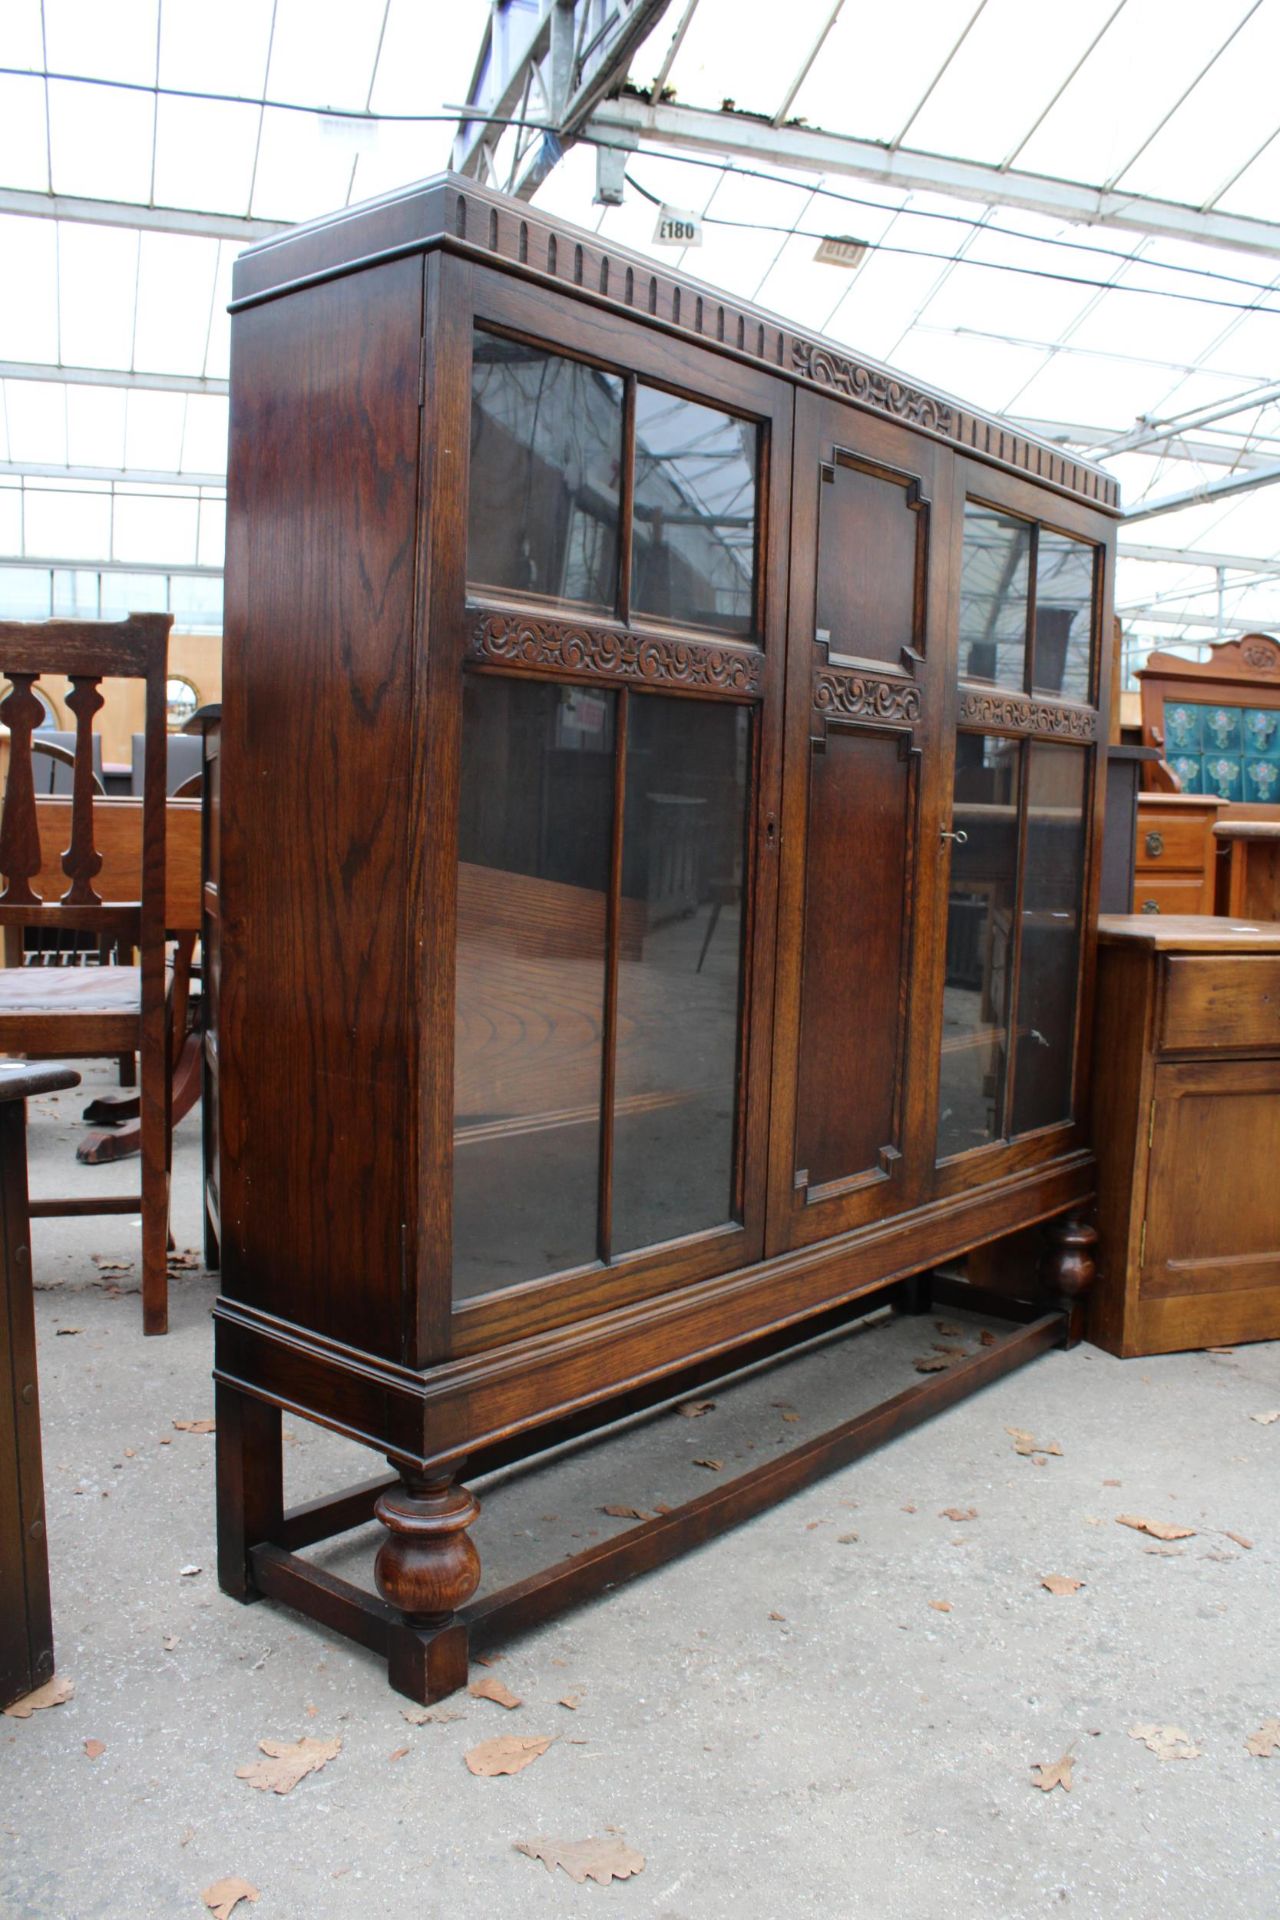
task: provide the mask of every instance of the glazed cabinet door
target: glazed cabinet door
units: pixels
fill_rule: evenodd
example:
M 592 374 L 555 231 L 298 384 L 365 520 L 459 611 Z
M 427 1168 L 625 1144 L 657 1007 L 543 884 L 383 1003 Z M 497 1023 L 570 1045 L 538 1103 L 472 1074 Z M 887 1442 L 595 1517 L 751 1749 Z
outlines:
M 449 1134 L 448 1269 L 434 1283 L 453 1308 L 440 1342 L 459 1355 L 725 1271 L 761 1256 L 777 856 L 791 395 L 783 381 L 490 273 L 452 263 L 451 321 L 468 370 L 465 571 L 454 580 L 448 628 L 457 638 L 436 711 L 459 714 L 447 789 L 456 808 L 453 926 L 434 928 L 452 987 L 453 1053 Z
M 931 1163 L 925 1111 L 931 1063 L 926 998 L 917 984 L 939 932 L 941 757 L 947 714 L 945 643 L 950 541 L 951 454 L 932 439 L 803 392 L 797 397 L 789 611 L 786 786 L 784 804 L 770 1194 L 770 1244 L 775 1250 L 806 1243 L 912 1206 Z

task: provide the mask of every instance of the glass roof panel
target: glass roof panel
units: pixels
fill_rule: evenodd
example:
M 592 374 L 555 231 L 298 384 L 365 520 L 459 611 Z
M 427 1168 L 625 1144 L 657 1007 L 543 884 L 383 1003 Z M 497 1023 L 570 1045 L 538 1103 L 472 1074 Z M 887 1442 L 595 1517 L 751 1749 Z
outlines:
M 312 106 L 365 110 L 367 103 L 385 8 L 375 0 L 354 8 L 348 0 L 274 0 L 270 63 L 267 78 L 267 94 L 270 99 L 302 102 Z
M 24 515 L 26 555 L 32 557 L 110 558 L 112 499 L 108 494 L 53 492 L 31 487 L 26 492 Z
M 49 70 L 66 74 L 87 74 L 121 81 L 151 84 L 155 77 L 158 0 L 130 0 L 127 5 L 103 4 L 103 0 L 42 0 Z
M 0 75 L 0 182 L 9 187 L 43 192 L 49 189 L 47 134 L 44 84 L 42 80 Z M 7 40 L 4 46 L 5 64 L 11 64 Z
M 988 0 L 930 96 L 906 132 L 904 145 L 932 153 L 955 153 L 994 164 L 1004 162 L 1017 148 L 1051 101 L 1064 77 L 1084 54 L 1114 8 L 1117 0 L 1077 0 L 1070 10 L 1056 9 L 1050 27 L 1042 10 L 1021 0 Z
M 1275 125 L 1276 74 L 1280 67 L 1280 10 L 1263 5 L 1245 19 L 1238 33 L 1176 111 L 1118 179 L 1121 189 L 1197 205 L 1211 203 L 1220 189 L 1248 162 Z M 1205 127 L 1213 127 L 1213 139 L 1204 139 Z M 1208 10 L 1212 19 L 1220 16 L 1218 7 Z
M 150 232 L 141 234 L 137 281 L 137 316 L 133 350 L 133 365 L 151 371 L 186 373 L 202 368 L 220 243 L 203 238 Z
M 814 67 L 797 96 L 791 114 L 811 125 L 853 134 L 866 140 L 895 141 L 912 118 L 938 69 L 974 13 L 975 0 L 919 0 L 909 8 L 853 4 L 847 1 Z
M 161 98 L 156 106 L 155 199 L 159 205 L 247 213 L 261 112 L 257 107 L 183 99 Z
M 195 563 L 197 503 L 194 498 L 139 497 L 126 493 L 117 495 L 114 510 L 114 555 L 117 560 L 152 563 L 165 562 L 190 565 Z
M 75 366 L 128 368 L 132 361 L 139 233 L 125 229 L 62 223 L 58 225 L 60 342 L 63 362 Z
M 1280 131 L 1277 131 L 1265 148 L 1236 181 L 1226 187 L 1215 204 L 1220 210 L 1266 219 L 1273 218 L 1280 199 Z
M 717 107 L 731 99 L 739 109 L 772 115 L 780 107 L 833 6 L 833 0 L 788 0 L 784 35 L 776 36 L 766 31 L 743 31 L 742 7 L 736 0 L 700 0 L 666 82 L 681 103 Z M 665 28 L 650 78 L 656 74 L 683 11 L 684 0 L 677 0 L 660 25 Z
M 0 297 L 0 358 L 39 363 L 55 362 L 58 356 L 57 265 L 57 228 L 54 222 L 0 215 L 0 257 L 7 286 L 22 288 L 22 298 Z
M 1195 0 L 1127 0 L 1098 44 L 1017 156 L 1018 169 L 1104 185 L 1120 172 L 1243 17 L 1255 0 L 1219 0 L 1210 8 Z
M 6 0 L 3 35 L 4 64 L 13 67 L 22 67 L 38 70 L 44 67 L 42 39 L 42 13 L 41 0 Z
M 217 267 L 210 307 L 208 341 L 203 363 L 193 370 L 214 378 L 229 378 L 230 315 L 227 310 L 232 294 L 232 276 L 235 258 L 240 250 L 234 242 L 219 242 Z
M 152 97 L 89 84 L 49 82 L 49 108 L 53 191 L 67 195 L 146 202 L 150 198 L 154 111 Z
M 984 409 L 1004 410 L 1014 393 L 1029 381 L 1045 358 L 1037 350 L 1014 347 L 1006 343 L 914 328 L 895 346 L 893 365 L 927 384 Z
M 419 0 L 391 0 L 369 104 L 372 112 L 381 114 L 441 112 L 445 104 L 459 105 L 466 99 L 487 12 L 467 4 L 424 7 Z M 426 164 L 419 170 L 423 176 L 446 166 L 454 129 L 452 125 L 428 124 L 419 127 Z
M 196 563 L 200 565 L 222 567 L 224 558 L 226 509 L 224 501 L 212 499 L 206 494 L 201 495 Z
M 1021 414 L 1068 421 L 1087 409 L 1090 420 L 1120 431 L 1132 425 L 1137 418 L 1149 410 L 1168 388 L 1168 377 L 1161 368 L 1089 354 L 1069 355 L 1054 354 L 1028 385 L 1012 397 L 1010 404 Z
M 64 389 L 67 424 L 67 458 L 69 464 L 82 467 L 124 468 L 126 393 L 124 389 L 86 386 L 68 386 Z
M 132 468 L 175 473 L 180 466 L 186 395 L 133 389 L 127 396 L 125 446 L 125 464 Z
M 0 489 L 0 553 L 15 557 L 22 553 L 22 533 L 23 505 L 21 495 L 17 490 Z M 0 451 L 5 447 L 2 421 L 0 421 Z
M 226 468 L 228 433 L 228 400 L 218 395 L 188 395 L 186 401 L 181 462 L 181 470 L 209 474 L 224 473 Z
M 326 122 L 315 115 L 270 109 L 264 113 L 250 212 L 263 218 L 302 221 L 346 205 L 359 146 L 350 129 L 342 123 Z
M 4 405 L 8 424 L 9 458 L 13 462 L 34 465 L 60 465 L 66 463 L 66 426 L 64 390 L 61 386 L 27 380 L 4 382 Z
M 159 74 L 161 86 L 261 98 L 271 35 L 272 8 L 261 0 L 219 0 L 215 11 L 206 0 L 163 0 L 160 33 Z

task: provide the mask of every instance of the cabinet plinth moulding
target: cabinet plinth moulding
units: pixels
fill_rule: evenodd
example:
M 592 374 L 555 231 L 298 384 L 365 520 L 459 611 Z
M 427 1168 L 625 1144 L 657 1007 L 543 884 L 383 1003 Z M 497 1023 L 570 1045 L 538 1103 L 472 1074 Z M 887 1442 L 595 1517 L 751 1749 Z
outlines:
M 1087 1262 L 1084 1228 L 1070 1226 L 1046 1305 L 1027 1248 L 1041 1225 L 1091 1202 L 1088 1047 L 1107 717 L 1039 689 L 1096 685 L 1114 552 L 1113 490 L 1105 476 L 849 354 L 471 183 L 444 177 L 276 237 L 235 263 L 222 750 L 207 755 L 206 1082 L 209 1222 L 221 1263 L 216 1325 L 219 1581 L 230 1596 L 293 1606 L 386 1658 L 390 1684 L 425 1702 L 466 1684 L 468 1657 L 698 1545 L 1067 1337 Z M 470 1528 L 492 1477 L 888 1308 L 932 1298 L 1007 1323 L 996 1342 L 876 1408 L 513 1582 L 483 1593 Z M 391 1460 L 397 1474 L 285 1508 L 279 1422 L 286 1408 Z M 957 723 L 961 580 L 990 579 L 987 641 L 967 635 L 970 672 L 1011 682 Z M 1004 584 L 1044 534 L 1068 554 L 1049 619 Z M 371 1576 L 346 1580 L 305 1550 L 377 1519 L 385 1529 Z M 1003 1290 L 939 1271 L 999 1246 Z

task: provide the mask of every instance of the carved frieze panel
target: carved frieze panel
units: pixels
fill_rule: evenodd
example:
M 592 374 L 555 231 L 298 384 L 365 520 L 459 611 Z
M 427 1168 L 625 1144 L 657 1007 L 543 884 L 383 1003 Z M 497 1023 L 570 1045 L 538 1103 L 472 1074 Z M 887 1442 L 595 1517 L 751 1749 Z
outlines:
M 764 660 L 761 653 L 672 636 L 659 636 L 541 616 L 473 609 L 474 621 L 468 641 L 468 657 L 479 665 L 515 666 L 546 673 L 644 684 L 671 691 L 694 690 L 758 699 L 762 697 Z
M 954 410 L 939 400 L 879 370 L 865 366 L 803 338 L 793 338 L 793 368 L 802 377 L 905 422 L 949 437 L 955 430 Z
M 959 724 L 986 727 L 1030 736 L 1088 742 L 1098 738 L 1098 717 L 1095 711 L 1035 699 L 1022 695 L 963 688 L 960 693 Z

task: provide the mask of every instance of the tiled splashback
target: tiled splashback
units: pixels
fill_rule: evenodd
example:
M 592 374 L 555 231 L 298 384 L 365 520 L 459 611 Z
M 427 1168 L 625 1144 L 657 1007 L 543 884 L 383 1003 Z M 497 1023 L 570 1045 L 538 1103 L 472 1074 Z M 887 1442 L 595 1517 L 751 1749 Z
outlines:
M 1267 803 L 1280 802 L 1280 709 L 1166 701 L 1164 709 L 1165 754 L 1183 791 L 1228 800 Z

